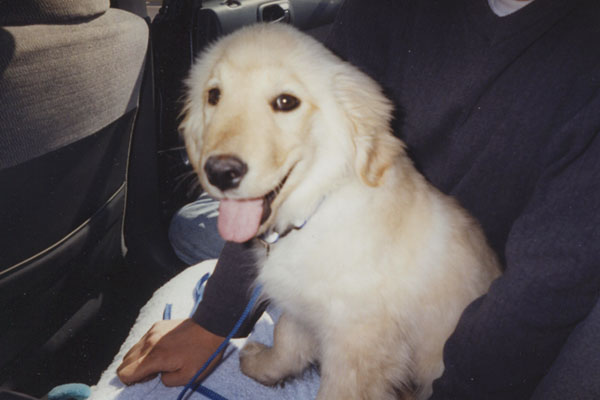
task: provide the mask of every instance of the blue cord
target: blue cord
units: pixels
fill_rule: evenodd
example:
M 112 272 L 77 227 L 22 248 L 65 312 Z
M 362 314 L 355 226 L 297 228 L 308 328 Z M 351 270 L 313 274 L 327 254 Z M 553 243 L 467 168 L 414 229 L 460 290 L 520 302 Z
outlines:
M 194 289 L 194 294 L 193 292 L 194 300 L 194 305 L 190 315 L 190 317 L 193 316 L 196 310 L 202 299 L 204 290 L 204 286 L 205 282 L 209 279 L 210 275 L 210 273 L 205 273 L 207 274 L 204 274 L 196 285 Z
M 172 309 L 172 305 L 171 303 L 167 303 L 163 311 L 163 320 L 169 320 L 171 319 Z
M 205 387 L 200 383 L 195 383 L 198 378 L 207 368 L 216 357 L 220 354 L 240 328 L 242 324 L 246 319 L 257 301 L 262 288 L 259 284 L 254 289 L 252 293 L 251 298 L 242 314 L 226 338 L 183 389 L 176 400 L 182 400 L 189 389 L 195 391 L 213 400 L 227 400 L 226 398 L 211 390 Z

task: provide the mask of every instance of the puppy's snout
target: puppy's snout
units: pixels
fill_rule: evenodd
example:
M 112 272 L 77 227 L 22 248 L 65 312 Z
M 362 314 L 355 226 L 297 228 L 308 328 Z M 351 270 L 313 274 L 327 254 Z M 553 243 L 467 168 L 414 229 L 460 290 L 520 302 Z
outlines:
M 237 188 L 248 169 L 247 164 L 245 163 L 237 157 L 232 155 L 219 155 L 209 157 L 204 166 L 204 170 L 208 180 L 211 184 L 223 191 L 230 189 Z

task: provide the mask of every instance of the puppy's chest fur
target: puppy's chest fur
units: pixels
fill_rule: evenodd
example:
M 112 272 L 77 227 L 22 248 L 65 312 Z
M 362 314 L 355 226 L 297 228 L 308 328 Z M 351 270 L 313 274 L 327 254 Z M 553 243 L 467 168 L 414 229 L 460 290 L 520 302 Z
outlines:
M 322 203 L 301 229 L 294 230 L 269 247 L 269 251 L 261 252 L 262 260 L 258 280 L 263 286 L 265 294 L 287 313 L 315 329 L 322 329 L 335 324 L 339 321 L 358 320 L 373 316 L 381 312 L 381 303 L 373 294 L 380 293 L 389 301 L 398 301 L 388 296 L 389 287 L 400 289 L 404 286 L 402 275 L 410 275 L 412 268 L 409 260 L 414 254 L 409 243 L 399 245 L 397 236 L 390 236 L 383 225 L 377 193 L 365 193 L 364 187 L 357 192 L 351 187 L 324 198 Z M 394 229 L 396 233 L 401 232 L 402 221 L 397 220 Z
M 351 184 L 327 195 L 320 206 L 301 229 L 293 231 L 270 246 L 269 252 L 262 252 L 258 280 L 267 296 L 288 315 L 321 337 L 339 334 L 355 326 L 391 320 L 393 325 L 385 330 L 396 330 L 412 348 L 440 348 L 467 303 L 485 291 L 492 276 L 497 275 L 496 264 L 477 225 L 450 199 L 419 183 L 411 187 L 419 189 L 410 194 L 399 189 L 395 179 L 389 179 L 383 187 L 369 188 L 359 184 Z M 423 331 L 433 333 L 425 339 L 418 339 Z

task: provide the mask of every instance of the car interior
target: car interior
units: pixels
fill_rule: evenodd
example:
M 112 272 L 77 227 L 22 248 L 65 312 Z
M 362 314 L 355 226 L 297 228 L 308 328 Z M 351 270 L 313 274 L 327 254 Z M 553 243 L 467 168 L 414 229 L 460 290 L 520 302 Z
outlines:
M 194 200 L 200 193 L 178 130 L 183 81 L 196 55 L 210 42 L 245 25 L 258 22 L 292 24 L 323 40 L 342 0 L 77 0 L 19 0 L 0 3 L 0 399 L 43 399 L 54 386 L 74 382 L 93 385 L 114 356 L 142 306 L 160 285 L 187 267 L 174 254 L 166 233 L 171 216 L 182 206 Z

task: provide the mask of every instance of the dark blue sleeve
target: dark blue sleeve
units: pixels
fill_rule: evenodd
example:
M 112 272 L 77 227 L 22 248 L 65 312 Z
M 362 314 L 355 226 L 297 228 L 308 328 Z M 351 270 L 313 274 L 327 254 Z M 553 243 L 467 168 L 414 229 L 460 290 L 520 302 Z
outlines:
M 191 319 L 209 331 L 223 337 L 227 336 L 242 314 L 250 298 L 252 287 L 257 274 L 256 261 L 250 243 L 244 244 L 227 242 L 220 255 L 217 264 L 206 285 L 202 300 Z M 265 308 L 265 303 L 257 306 L 254 311 L 243 324 L 235 337 L 245 337 L 250 333 L 256 321 L 262 314 Z
M 512 400 L 529 399 L 537 384 L 548 371 L 574 328 L 587 317 L 600 295 L 600 133 L 600 95 L 574 116 L 558 136 L 530 202 L 512 226 L 506 246 L 506 272 L 491 285 L 488 294 L 472 303 L 464 312 L 455 331 L 446 344 L 444 352 L 445 372 L 434 384 L 434 393 L 430 400 L 469 399 Z

